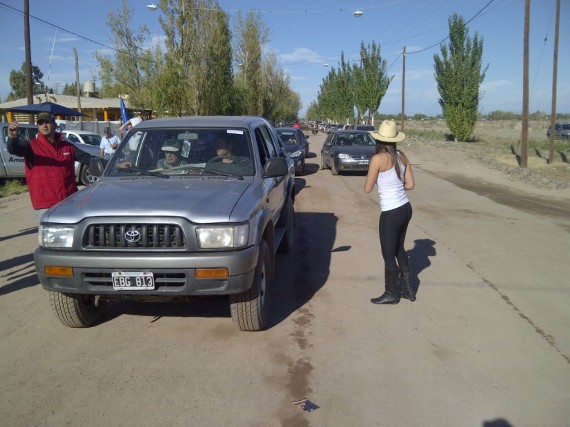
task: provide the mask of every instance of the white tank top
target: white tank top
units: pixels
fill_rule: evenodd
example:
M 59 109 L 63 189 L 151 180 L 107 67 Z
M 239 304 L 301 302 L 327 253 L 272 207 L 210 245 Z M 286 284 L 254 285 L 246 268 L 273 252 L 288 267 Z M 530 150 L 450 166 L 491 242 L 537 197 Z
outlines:
M 381 211 L 385 211 L 392 210 L 404 205 L 409 202 L 407 195 L 404 188 L 404 179 L 406 168 L 398 156 L 398 160 L 401 170 L 402 180 L 399 179 L 396 171 L 395 164 L 391 169 L 378 173 L 377 186 L 379 195 Z

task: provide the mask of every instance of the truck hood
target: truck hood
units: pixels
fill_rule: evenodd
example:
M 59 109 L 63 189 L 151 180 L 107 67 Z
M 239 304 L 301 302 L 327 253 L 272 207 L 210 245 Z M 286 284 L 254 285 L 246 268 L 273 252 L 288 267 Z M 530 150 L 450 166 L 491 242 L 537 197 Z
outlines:
M 218 177 L 196 178 L 187 178 L 171 177 L 167 179 L 158 178 L 146 179 L 102 179 L 96 183 L 85 188 L 52 208 L 43 219 L 48 222 L 74 224 L 87 217 L 117 217 L 152 216 L 183 217 L 197 223 L 225 222 L 246 220 L 247 218 L 232 218 L 232 213 L 244 193 L 251 190 L 253 177 L 246 177 L 242 180 L 227 179 Z

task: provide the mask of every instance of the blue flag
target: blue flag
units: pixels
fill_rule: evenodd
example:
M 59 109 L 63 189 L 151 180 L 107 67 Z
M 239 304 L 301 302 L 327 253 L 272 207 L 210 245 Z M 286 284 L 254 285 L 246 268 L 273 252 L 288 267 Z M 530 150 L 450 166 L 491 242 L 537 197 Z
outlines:
M 122 123 L 126 123 L 129 119 L 127 111 L 123 100 L 121 96 L 120 97 L 120 109 L 121 119 Z

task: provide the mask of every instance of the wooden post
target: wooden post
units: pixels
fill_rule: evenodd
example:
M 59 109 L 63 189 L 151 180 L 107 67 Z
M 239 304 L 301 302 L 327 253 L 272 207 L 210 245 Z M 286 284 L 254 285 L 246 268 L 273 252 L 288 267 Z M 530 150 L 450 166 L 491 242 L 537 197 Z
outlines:
M 524 35 L 523 64 L 523 96 L 522 119 L 521 150 L 521 167 L 526 168 L 528 167 L 528 138 L 529 116 L 529 38 L 530 16 L 530 0 L 525 0 L 525 12 Z
M 557 114 L 556 110 L 557 96 L 556 98 L 557 80 L 558 54 L 559 34 L 560 8 L 560 0 L 557 0 L 556 11 L 555 36 L 553 62 L 553 72 L 552 95 L 551 118 L 550 124 L 549 149 L 548 164 L 552 163 L 554 160 L 554 150 L 555 128 L 556 118 Z
M 29 105 L 33 104 L 33 91 L 34 85 L 32 71 L 31 53 L 30 36 L 29 13 L 29 0 L 24 0 L 24 22 L 25 44 L 25 55 L 26 59 L 25 78 L 27 101 Z M 34 115 L 29 113 L 28 117 L 28 121 L 30 124 L 34 124 Z
M 404 45 L 403 50 L 403 61 L 402 82 L 402 97 L 401 118 L 401 131 L 404 132 L 405 126 L 405 78 L 406 52 L 406 48 Z
M 76 82 L 77 103 L 78 107 L 78 111 L 81 113 L 82 111 L 81 106 L 81 102 L 80 98 L 81 96 L 81 92 L 79 80 L 78 58 L 77 52 L 75 47 L 73 49 L 75 60 Z M 83 120 L 81 114 L 79 117 L 80 126 L 80 130 L 83 130 Z

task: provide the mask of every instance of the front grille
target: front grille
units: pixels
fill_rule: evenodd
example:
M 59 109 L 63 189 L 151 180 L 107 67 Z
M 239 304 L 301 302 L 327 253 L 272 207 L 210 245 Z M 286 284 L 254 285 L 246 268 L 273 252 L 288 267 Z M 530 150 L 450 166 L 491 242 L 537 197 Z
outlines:
M 88 226 L 83 237 L 83 248 L 88 249 L 110 248 L 139 249 L 160 249 L 171 248 L 182 249 L 186 248 L 187 244 L 183 231 L 179 225 L 173 224 L 94 224 Z

